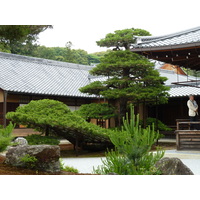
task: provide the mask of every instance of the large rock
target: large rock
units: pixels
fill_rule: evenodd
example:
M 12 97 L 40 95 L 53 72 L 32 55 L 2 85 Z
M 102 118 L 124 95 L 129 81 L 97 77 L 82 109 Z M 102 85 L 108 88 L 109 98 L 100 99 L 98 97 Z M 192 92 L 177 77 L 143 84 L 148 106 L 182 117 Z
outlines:
M 59 172 L 60 170 L 60 164 L 59 160 L 60 156 L 60 150 L 59 146 L 55 145 L 25 145 L 27 146 L 23 146 L 11 147 L 9 148 L 6 154 L 6 158 L 5 163 L 13 166 L 22 167 L 27 167 L 27 164 L 31 164 L 26 162 L 22 161 L 22 158 L 24 158 L 24 156 L 30 156 L 34 157 L 38 160 L 32 164 L 31 167 L 36 170 L 50 172 Z
M 0 154 L 0 163 L 3 163 L 5 161 L 6 157 L 5 156 Z
M 194 175 L 192 171 L 178 158 L 174 158 L 164 157 L 166 158 L 162 158 L 161 160 L 156 163 L 155 167 L 156 167 L 161 171 L 163 175 Z

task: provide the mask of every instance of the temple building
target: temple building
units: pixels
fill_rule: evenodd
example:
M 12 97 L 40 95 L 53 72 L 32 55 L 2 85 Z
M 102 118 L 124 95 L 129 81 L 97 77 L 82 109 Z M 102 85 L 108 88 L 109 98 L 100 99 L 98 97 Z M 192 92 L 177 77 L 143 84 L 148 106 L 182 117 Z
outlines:
M 45 98 L 51 99 L 58 100 L 63 102 L 69 106 L 71 110 L 75 110 L 79 108 L 80 105 L 93 102 L 96 102 L 98 98 L 95 96 L 88 95 L 80 92 L 79 88 L 85 85 L 89 84 L 90 80 L 89 75 L 89 71 L 93 68 L 89 66 L 56 61 L 30 57 L 5 53 L 0 53 L 0 124 L 6 124 L 5 114 L 10 111 L 14 111 L 18 106 L 29 103 L 32 100 L 47 99 Z
M 85 94 L 80 92 L 79 88 L 88 84 L 96 79 L 100 80 L 103 77 L 92 77 L 89 73 L 93 66 L 82 65 L 44 59 L 4 53 L 0 52 L 0 124 L 5 125 L 7 122 L 5 116 L 7 112 L 14 111 L 18 106 L 26 104 L 33 100 L 45 99 L 45 98 L 58 100 L 63 102 L 69 106 L 73 110 L 78 109 L 82 104 L 86 104 L 94 102 L 104 101 L 104 99 L 100 100 L 98 96 Z M 175 126 L 175 120 L 178 118 L 188 118 L 187 111 L 187 107 L 186 103 L 188 99 L 188 95 L 192 94 L 196 95 L 197 102 L 200 106 L 200 79 L 194 76 L 190 76 L 186 73 L 188 68 L 198 71 L 200 68 L 200 27 L 199 27 L 173 34 L 162 36 L 153 36 L 137 37 L 136 42 L 132 47 L 131 51 L 145 56 L 155 62 L 155 68 L 159 71 L 160 75 L 168 78 L 164 85 L 170 86 L 170 95 L 168 104 L 153 106 L 147 106 L 145 117 L 156 117 L 169 126 Z M 141 110 L 140 115 L 144 114 Z M 186 70 L 181 69 L 183 66 Z
M 188 109 L 186 103 L 188 99 L 188 94 L 194 94 L 198 104 L 200 104 L 200 80 L 197 75 L 200 68 L 200 26 L 195 28 L 191 29 L 172 34 L 161 36 L 136 36 L 136 43 L 132 47 L 131 51 L 142 55 L 150 59 L 165 63 L 166 64 L 159 69 L 161 73 L 165 71 L 165 76 L 169 79 L 165 84 L 170 86 L 170 90 L 169 92 L 170 96 L 168 104 L 158 105 L 157 108 L 153 107 L 148 109 L 148 116 L 157 117 L 162 121 L 168 125 L 175 126 L 175 119 L 184 119 L 188 118 Z M 196 77 L 187 75 L 187 68 L 196 71 Z M 186 71 L 181 70 L 181 67 L 185 68 Z

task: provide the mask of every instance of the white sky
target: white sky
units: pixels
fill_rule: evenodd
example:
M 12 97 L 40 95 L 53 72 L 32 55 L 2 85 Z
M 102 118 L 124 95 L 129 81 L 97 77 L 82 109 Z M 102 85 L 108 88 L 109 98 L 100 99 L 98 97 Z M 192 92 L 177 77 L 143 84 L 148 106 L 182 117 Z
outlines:
M 183 1 L 179 0 L 169 0 L 165 1 L 161 0 L 145 0 L 141 1 L 127 0 L 72 0 L 74 1 L 65 0 L 49 1 L 35 0 L 28 8 L 27 1 L 23 0 L 13 1 L 11 8 L 10 5 L 10 1 L 2 4 L 9 7 L 9 13 L 13 13 L 7 21 L 8 9 L 2 10 L 1 8 L 0 18 L 6 20 L 4 24 L 50 24 L 55 27 L 51 30 L 47 30 L 39 35 L 39 43 L 48 47 L 56 46 L 65 47 L 66 42 L 70 41 L 74 44 L 72 48 L 78 49 L 78 48 L 86 50 L 89 53 L 106 50 L 106 48 L 101 48 L 96 45 L 96 41 L 102 38 L 107 34 L 116 30 L 134 27 L 148 30 L 153 35 L 163 35 L 192 28 L 200 25 L 199 19 L 200 1 L 198 0 Z M 20 7 L 21 11 L 15 8 Z M 22 5 L 26 7 L 21 8 Z

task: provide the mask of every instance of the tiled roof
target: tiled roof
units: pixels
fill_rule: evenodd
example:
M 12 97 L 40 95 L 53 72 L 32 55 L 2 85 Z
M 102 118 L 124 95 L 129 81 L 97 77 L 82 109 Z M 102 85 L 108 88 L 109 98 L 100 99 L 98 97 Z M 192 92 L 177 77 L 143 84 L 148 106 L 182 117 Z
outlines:
M 176 82 L 180 82 L 187 81 L 196 80 L 196 77 L 192 76 L 181 75 L 174 72 L 175 71 L 162 69 L 157 69 L 162 77 L 167 77 L 168 79 L 165 83 L 165 85 L 172 87 L 179 87 L 172 84 L 172 83 Z
M 180 97 L 189 96 L 191 94 L 196 95 L 200 95 L 200 88 L 190 87 L 185 87 L 181 86 L 183 87 L 172 87 L 169 92 L 170 97 Z
M 182 82 L 187 81 L 196 80 L 196 77 L 193 76 L 177 75 L 174 71 L 162 69 L 159 68 L 163 65 L 163 63 L 159 64 L 159 62 L 156 62 L 156 68 L 159 72 L 161 77 L 167 77 L 168 80 L 165 83 L 165 85 L 170 87 L 170 91 L 169 92 L 170 97 L 177 97 L 188 96 L 189 94 L 200 95 L 200 88 L 190 87 L 175 85 L 171 83 L 178 82 Z M 106 77 L 93 77 L 91 80 L 91 82 L 96 81 L 106 81 Z
M 147 48 L 158 47 L 167 46 L 180 45 L 193 43 L 200 42 L 200 27 L 196 27 L 196 28 L 191 29 L 172 34 L 161 36 L 136 36 L 136 44 L 133 45 L 133 49 L 142 48 Z
M 80 92 L 79 88 L 84 86 L 94 81 L 105 81 L 107 77 L 93 76 L 89 75 L 89 71 L 94 67 L 89 66 L 49 60 L 24 56 L 5 53 L 0 53 L 0 88 L 7 91 L 14 92 L 34 94 L 48 95 L 61 96 L 84 97 L 90 98 L 93 97 L 97 97 L 94 95 L 88 95 Z M 191 80 L 195 80 L 195 77 L 189 76 L 178 75 L 172 71 L 161 69 L 158 67 L 164 63 L 156 63 L 156 68 L 159 72 L 161 76 L 167 77 L 168 79 L 165 84 L 171 87 L 169 92 L 171 97 L 187 96 L 192 93 L 196 95 L 200 93 L 200 88 L 189 87 L 185 87 L 172 85 L 173 82 Z
M 90 66 L 62 62 L 44 59 L 30 57 L 24 56 L 5 53 L 0 53 L 0 88 L 7 91 L 27 93 L 35 94 L 50 95 L 62 96 L 85 97 L 95 97 L 80 92 L 79 88 L 89 84 L 88 74 L 92 67 Z
M 196 77 L 192 76 L 178 75 L 173 71 L 161 69 L 157 69 L 162 77 L 167 77 L 168 79 L 165 83 L 165 85 L 170 86 L 170 88 L 169 93 L 170 97 L 180 97 L 189 96 L 190 94 L 199 95 L 200 95 L 200 88 L 194 87 L 185 86 L 177 85 L 172 84 L 172 83 L 177 82 L 181 82 L 195 80 L 199 80 L 199 78 L 197 79 Z M 195 84 L 197 83 L 192 83 Z

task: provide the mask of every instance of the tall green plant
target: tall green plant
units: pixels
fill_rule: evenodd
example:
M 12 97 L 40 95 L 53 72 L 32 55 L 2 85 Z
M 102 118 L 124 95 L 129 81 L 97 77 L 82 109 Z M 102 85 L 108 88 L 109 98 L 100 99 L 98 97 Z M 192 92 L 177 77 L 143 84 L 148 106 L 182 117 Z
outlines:
M 15 125 L 13 125 L 10 121 L 10 124 L 5 128 L 1 127 L 0 130 L 0 152 L 2 152 L 6 150 L 7 146 L 9 146 L 11 142 L 12 138 L 13 140 L 12 134 L 13 128 L 14 130 Z
M 130 121 L 127 112 L 126 119 L 123 119 L 123 126 L 122 131 L 115 131 L 110 135 L 110 139 L 116 148 L 106 154 L 106 159 L 102 161 L 104 166 L 100 166 L 94 171 L 95 173 L 106 174 L 112 172 L 123 175 L 127 175 L 154 174 L 159 174 L 158 170 L 153 165 L 164 156 L 164 151 L 159 149 L 155 152 L 150 152 L 152 146 L 155 142 L 155 140 L 159 137 L 159 133 L 154 130 L 154 125 L 151 130 L 150 126 L 144 129 L 143 130 L 139 124 L 139 115 L 135 116 L 133 107 L 131 107 L 130 114 Z

